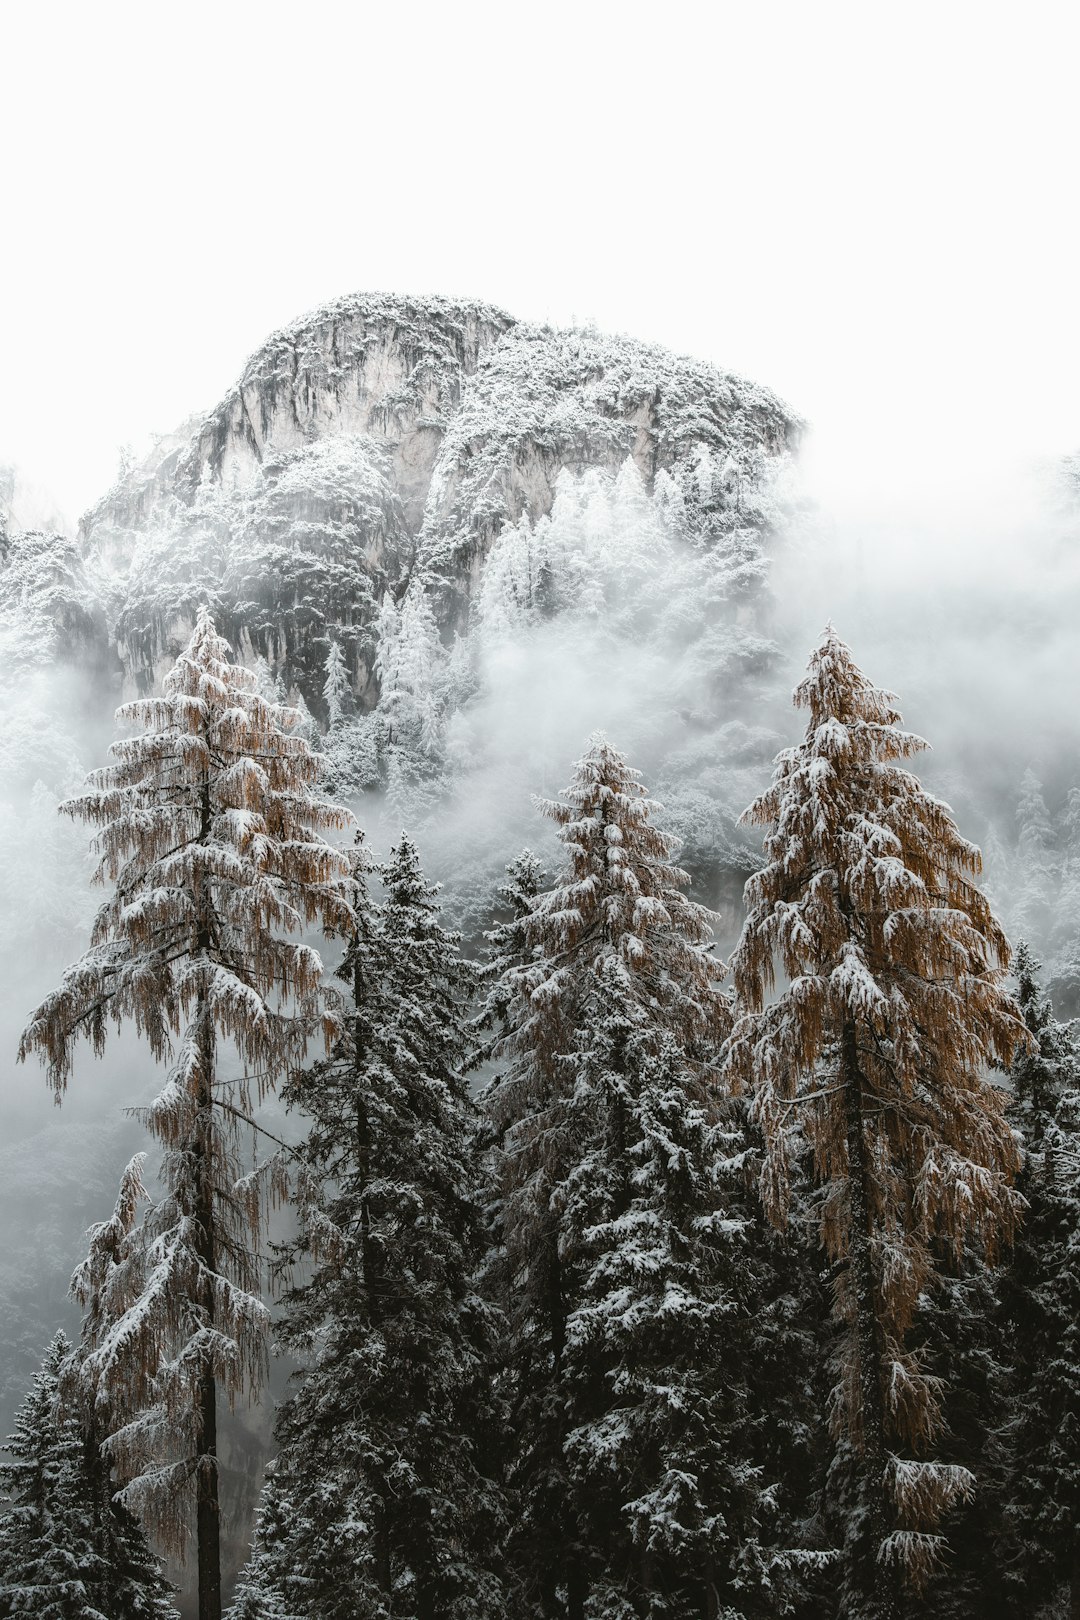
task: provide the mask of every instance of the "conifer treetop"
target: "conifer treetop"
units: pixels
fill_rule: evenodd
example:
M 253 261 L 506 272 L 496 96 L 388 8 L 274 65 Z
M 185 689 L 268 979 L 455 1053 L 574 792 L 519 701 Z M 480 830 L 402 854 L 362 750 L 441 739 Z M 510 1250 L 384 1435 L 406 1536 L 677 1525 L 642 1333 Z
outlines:
M 538 801 L 540 810 L 557 824 L 568 861 L 555 886 L 537 898 L 522 927 L 535 959 L 520 969 L 536 1008 L 556 1003 L 572 988 L 582 967 L 618 972 L 625 985 L 670 1002 L 673 994 L 684 1003 L 685 1029 L 696 1034 L 715 1028 L 721 1005 L 715 989 L 724 969 L 711 954 L 714 915 L 684 895 L 690 876 L 671 861 L 675 842 L 651 820 L 655 808 L 640 775 L 600 732 L 596 732 L 559 801 Z
M 325 665 L 325 679 L 322 691 L 327 707 L 329 730 L 334 730 L 341 724 L 350 692 L 348 673 L 340 643 L 334 639 L 330 644 Z
M 804 741 L 778 755 L 773 783 L 746 811 L 745 820 L 767 827 L 764 865 L 746 884 L 747 918 L 731 964 L 742 1013 L 725 1048 L 731 1081 L 751 1092 L 768 1148 L 762 1193 L 774 1220 L 785 1220 L 788 1199 L 787 1142 L 795 1108 L 814 1150 L 818 1177 L 842 1188 L 848 1171 L 844 1087 L 831 1072 L 844 1029 L 854 1031 L 873 1170 L 874 1217 L 891 1235 L 882 1239 L 890 1331 L 901 1341 L 931 1264 L 927 1245 L 936 1237 L 958 1254 L 973 1240 L 992 1256 L 1015 1227 L 1017 1148 L 1004 1116 L 1005 1095 L 985 1078 L 988 1068 L 1005 1067 L 1028 1036 L 1006 982 L 1009 943 L 975 881 L 982 867 L 978 850 L 960 836 L 950 809 L 897 763 L 927 746 L 902 728 L 894 697 L 868 681 L 830 625 L 794 698 L 810 714 Z M 825 1204 L 823 1236 L 834 1257 L 844 1250 L 846 1218 L 838 1196 Z M 778 998 L 766 1004 L 780 967 L 786 981 Z
M 72 1348 L 63 1332 L 57 1333 L 49 1346 L 30 1393 L 18 1411 L 14 1433 L 0 1449 L 10 1459 L 0 1464 L 0 1614 L 47 1620 L 178 1620 L 168 1585 L 136 1522 L 114 1503 L 97 1463 L 92 1431 L 85 1426 L 82 1413 L 68 1410 L 64 1388 L 72 1360 Z
M 975 882 L 981 871 L 981 853 L 960 835 L 948 805 L 924 791 L 915 776 L 895 763 L 926 748 L 924 740 L 902 729 L 893 695 L 870 684 L 830 625 L 793 697 L 810 714 L 804 742 L 779 754 L 773 784 L 745 811 L 743 820 L 766 827 L 765 864 L 746 884 L 747 921 L 731 964 L 738 998 L 752 1012 L 760 1012 L 776 982 L 777 963 L 789 982 L 769 1029 L 783 1037 L 767 1078 L 779 1101 L 790 1095 L 794 1076 L 808 1074 L 845 1017 L 861 1020 L 878 1040 L 867 1061 L 892 1076 L 912 1129 L 926 1104 L 926 1076 L 965 1092 L 980 1088 L 986 1066 L 1006 1067 L 1024 1030 L 1004 983 L 1010 953 L 1005 934 Z M 743 1023 L 732 1042 L 734 1073 L 748 1079 L 752 1055 L 744 1044 L 751 1025 Z M 889 1053 L 879 1043 L 895 1041 Z
M 111 745 L 112 764 L 90 775 L 88 791 L 62 804 L 62 812 L 98 827 L 96 882 L 115 885 L 97 913 L 90 950 L 66 972 L 58 990 L 37 1010 L 23 1035 L 19 1057 L 41 1051 L 58 1098 L 67 1086 L 78 1036 L 86 1035 L 100 1056 L 108 1022 L 132 1018 L 158 1060 L 168 1055 L 182 1019 L 196 1001 L 209 1002 L 216 1027 L 234 1040 L 245 1063 L 265 1067 L 281 1056 L 283 1042 L 321 1018 L 329 1040 L 334 1018 L 319 987 L 321 960 L 313 948 L 289 937 L 315 922 L 330 927 L 345 917 L 347 860 L 323 835 L 348 824 L 349 813 L 312 793 L 320 761 L 296 730 L 297 712 L 265 700 L 256 674 L 229 661 L 229 648 L 204 606 L 188 644 L 164 679 L 162 695 L 122 705 L 117 720 L 139 730 Z

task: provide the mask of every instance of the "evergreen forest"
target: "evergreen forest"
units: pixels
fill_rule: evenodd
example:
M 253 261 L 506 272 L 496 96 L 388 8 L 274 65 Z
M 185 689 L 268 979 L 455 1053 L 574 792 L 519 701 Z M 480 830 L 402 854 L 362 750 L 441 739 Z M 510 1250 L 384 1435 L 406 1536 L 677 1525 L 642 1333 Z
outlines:
M 828 621 L 794 651 L 790 580 L 813 575 L 816 613 L 829 525 L 799 486 L 799 420 L 767 389 L 634 340 L 523 324 L 485 304 L 377 294 L 340 300 L 273 335 L 214 413 L 122 472 L 74 536 L 0 517 L 0 650 L 12 694 L 0 737 L 0 876 L 6 909 L 11 1143 L 0 1151 L 10 1254 L 0 1262 L 6 1441 L 0 1451 L 0 1618 L 132 1620 L 1078 1620 L 1080 1604 L 1080 758 L 996 704 L 1014 669 L 941 701 L 942 737 L 909 731 L 886 675 L 909 671 L 914 614 L 974 650 L 999 609 L 991 595 L 896 596 L 865 649 Z M 1076 464 L 1047 473 L 1053 544 L 1078 518 Z M 915 680 L 915 709 L 932 717 L 952 666 Z

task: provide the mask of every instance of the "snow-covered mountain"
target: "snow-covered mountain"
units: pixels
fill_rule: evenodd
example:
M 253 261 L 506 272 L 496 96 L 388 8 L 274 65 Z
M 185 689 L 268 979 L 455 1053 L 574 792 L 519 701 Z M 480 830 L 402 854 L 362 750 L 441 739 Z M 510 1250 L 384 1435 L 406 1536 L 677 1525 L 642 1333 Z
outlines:
M 661 470 L 672 477 L 696 531 L 761 524 L 749 507 L 769 465 L 795 446 L 800 423 L 769 390 L 630 338 L 525 325 L 483 302 L 362 293 L 325 306 L 271 336 L 213 412 L 160 445 L 86 514 L 79 529 L 83 554 L 109 609 L 110 626 L 129 677 L 144 687 L 185 636 L 196 599 L 210 592 L 235 641 L 317 705 L 330 639 L 342 639 L 353 689 L 366 707 L 375 702 L 373 619 L 386 590 L 399 600 L 413 579 L 423 580 L 442 631 L 464 630 L 486 557 L 503 528 L 550 514 L 560 474 L 617 468 L 630 457 L 650 491 Z
M 530 793 L 555 790 L 593 727 L 602 727 L 642 765 L 710 902 L 735 913 L 741 880 L 756 858 L 736 819 L 789 730 L 784 664 L 769 578 L 793 528 L 801 545 L 807 517 L 792 470 L 803 424 L 768 388 L 627 336 L 527 324 L 480 300 L 361 292 L 326 305 L 272 334 L 210 413 L 190 418 L 119 479 L 68 537 L 13 470 L 0 472 L 0 651 L 11 668 L 92 670 L 100 752 L 117 695 L 151 690 L 188 636 L 199 603 L 207 599 L 238 654 L 278 692 L 307 707 L 329 763 L 328 788 L 352 801 L 374 789 L 360 813 L 369 826 L 386 806 L 394 824 L 414 829 L 469 926 L 479 925 L 501 866 L 532 833 Z M 28 685 L 18 777 L 62 794 L 97 757 L 79 757 L 70 717 L 72 688 L 39 679 Z M 1013 856 L 1008 779 L 1027 763 L 1007 758 L 1001 786 L 982 794 L 975 834 L 993 847 L 990 881 L 1007 914 L 1031 863 Z M 1029 928 L 1055 962 L 1073 955 Z

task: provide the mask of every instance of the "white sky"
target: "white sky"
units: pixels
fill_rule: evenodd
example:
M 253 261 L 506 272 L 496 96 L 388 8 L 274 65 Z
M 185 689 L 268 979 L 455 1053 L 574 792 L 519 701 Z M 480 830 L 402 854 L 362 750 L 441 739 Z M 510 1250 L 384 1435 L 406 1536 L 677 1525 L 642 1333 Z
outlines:
M 119 447 L 213 405 L 269 331 L 327 298 L 362 287 L 481 295 L 526 318 L 588 319 L 706 357 L 772 385 L 816 425 L 821 486 L 871 510 L 945 483 L 961 504 L 1015 457 L 1080 447 L 1076 68 L 1080 21 L 1075 4 L 802 3 L 458 5 L 202 4 L 12 3 L 0 10 L 0 313 L 3 321 L 0 458 L 15 458 L 77 512 L 113 480 Z

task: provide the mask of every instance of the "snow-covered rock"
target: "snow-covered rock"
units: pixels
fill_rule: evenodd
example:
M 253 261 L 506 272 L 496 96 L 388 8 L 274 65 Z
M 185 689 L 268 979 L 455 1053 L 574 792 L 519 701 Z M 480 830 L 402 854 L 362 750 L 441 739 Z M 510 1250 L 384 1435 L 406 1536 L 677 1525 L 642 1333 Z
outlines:
M 768 389 L 628 337 L 528 326 L 486 303 L 452 298 L 360 293 L 329 304 L 274 334 L 248 363 L 239 381 L 208 416 L 159 444 L 155 453 L 129 471 L 81 521 L 81 544 L 89 566 L 107 585 L 117 646 L 131 681 L 148 687 L 187 633 L 196 602 L 209 595 L 245 656 L 265 656 L 275 671 L 317 705 L 330 641 L 342 640 L 355 693 L 367 708 L 374 702 L 374 622 L 378 601 L 387 589 L 399 600 L 416 575 L 430 595 L 442 631 L 465 628 L 487 556 L 503 529 L 550 514 L 560 473 L 618 468 L 630 457 L 651 492 L 661 471 L 668 475 L 665 496 L 690 534 L 710 540 L 735 528 L 762 531 L 769 521 L 758 500 L 770 465 L 795 446 L 801 424 Z

